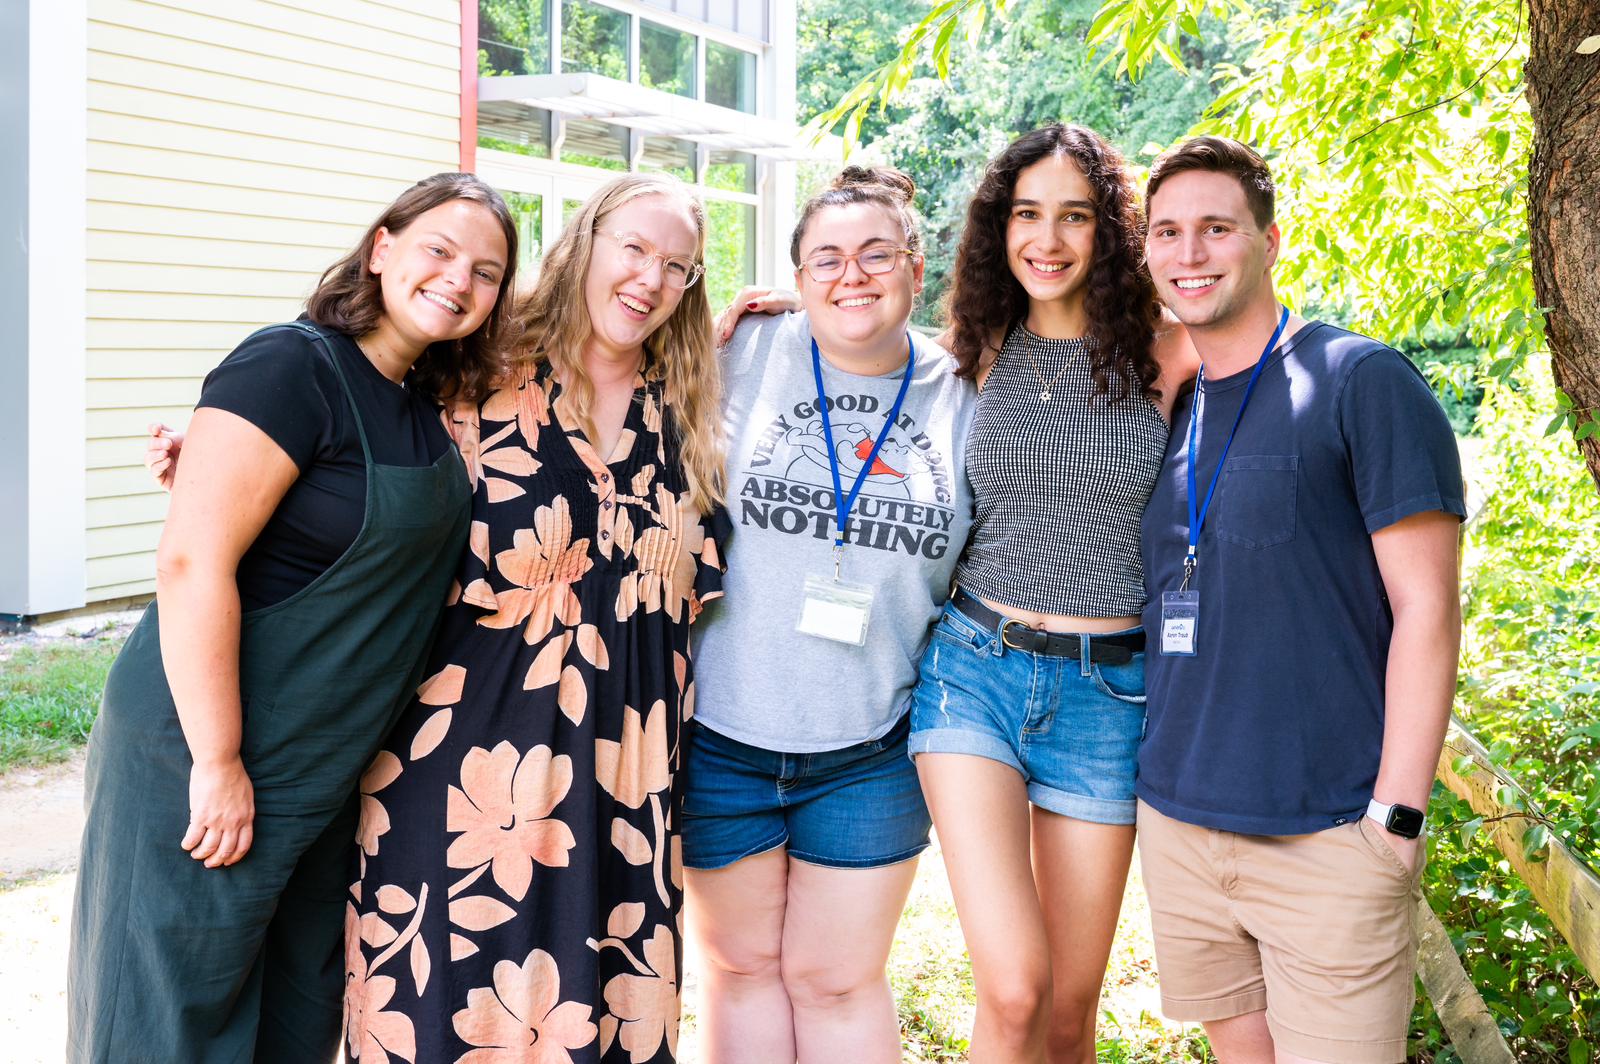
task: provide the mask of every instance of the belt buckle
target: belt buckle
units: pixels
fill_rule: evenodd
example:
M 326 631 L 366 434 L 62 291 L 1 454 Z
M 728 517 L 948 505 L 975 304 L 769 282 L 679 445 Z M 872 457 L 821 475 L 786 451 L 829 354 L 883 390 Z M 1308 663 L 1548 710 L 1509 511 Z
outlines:
M 1036 646 L 1024 646 L 1011 642 L 1007 634 L 1008 628 L 1015 625 L 1020 627 L 1035 637 L 1034 642 L 1037 643 L 1037 631 L 1022 621 L 1012 618 L 1002 620 L 998 633 L 1002 644 L 1012 649 L 1035 652 Z

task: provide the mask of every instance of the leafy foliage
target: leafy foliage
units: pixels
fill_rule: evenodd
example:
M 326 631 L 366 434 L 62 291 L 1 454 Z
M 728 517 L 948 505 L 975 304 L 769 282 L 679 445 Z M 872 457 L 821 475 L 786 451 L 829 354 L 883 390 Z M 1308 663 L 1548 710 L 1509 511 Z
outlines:
M 1600 585 L 1600 502 L 1569 440 L 1542 435 L 1543 409 L 1553 400 L 1548 371 L 1530 371 L 1520 377 L 1523 388 L 1495 385 L 1479 419 L 1486 445 L 1484 479 L 1494 487 L 1469 529 L 1464 648 L 1457 711 L 1501 767 L 1535 798 L 1528 812 L 1546 825 L 1533 838 L 1556 838 L 1594 867 L 1600 863 Z M 1430 902 L 1445 923 L 1469 973 L 1521 1061 L 1589 1061 L 1600 1040 L 1600 991 L 1487 835 L 1472 809 L 1438 785 L 1430 814 L 1434 822 L 1432 849 L 1425 884 Z M 1440 1062 L 1452 1061 L 1430 1007 L 1419 1002 L 1417 1024 L 1423 1044 Z
M 929 75 L 911 78 L 893 104 L 864 113 L 858 135 L 874 154 L 910 173 L 919 184 L 919 207 L 925 219 L 926 289 L 915 319 L 921 324 L 939 325 L 938 307 L 948 285 L 967 204 L 987 161 L 1018 133 L 1054 121 L 1075 122 L 1093 127 L 1131 156 L 1150 142 L 1169 142 L 1198 120 L 1215 93 L 1205 80 L 1162 70 L 1136 84 L 1111 80 L 1084 41 L 1095 11 L 1094 0 L 1068 0 L 1062 3 L 1024 5 L 1013 18 L 991 24 L 983 35 L 983 47 L 963 53 L 945 81 Z M 822 111 L 878 64 L 897 53 L 909 23 L 930 10 L 924 0 L 887 0 L 881 5 L 858 5 L 852 0 L 807 0 L 802 9 L 798 82 L 801 118 Z M 1189 52 L 1194 63 L 1206 65 L 1232 60 L 1233 51 L 1218 28 L 1217 41 Z

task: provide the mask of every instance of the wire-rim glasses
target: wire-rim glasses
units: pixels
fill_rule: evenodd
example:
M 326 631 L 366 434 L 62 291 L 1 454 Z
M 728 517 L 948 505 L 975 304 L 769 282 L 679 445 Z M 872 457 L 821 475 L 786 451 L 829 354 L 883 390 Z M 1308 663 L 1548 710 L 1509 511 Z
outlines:
M 848 254 L 830 251 L 817 252 L 802 261 L 800 267 L 817 283 L 831 282 L 843 276 L 850 261 L 854 260 L 864 273 L 871 275 L 881 275 L 893 272 L 902 256 L 914 256 L 915 252 L 906 248 L 889 245 L 875 245 L 854 253 Z

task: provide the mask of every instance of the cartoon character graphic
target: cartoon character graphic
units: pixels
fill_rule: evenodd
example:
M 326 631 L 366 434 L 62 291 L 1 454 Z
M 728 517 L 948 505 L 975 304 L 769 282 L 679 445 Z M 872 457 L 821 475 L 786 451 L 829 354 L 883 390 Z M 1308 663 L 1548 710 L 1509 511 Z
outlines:
M 928 470 L 928 463 L 916 450 L 898 438 L 898 432 L 892 431 L 873 461 L 862 492 L 882 497 L 913 497 L 908 480 L 917 473 Z M 796 455 L 785 472 L 789 479 L 831 487 L 832 482 L 826 437 L 819 418 L 791 429 L 785 434 L 784 442 L 795 449 Z M 842 482 L 847 486 L 855 481 L 871 453 L 879 426 L 870 427 L 858 422 L 846 421 L 833 423 L 834 444 Z

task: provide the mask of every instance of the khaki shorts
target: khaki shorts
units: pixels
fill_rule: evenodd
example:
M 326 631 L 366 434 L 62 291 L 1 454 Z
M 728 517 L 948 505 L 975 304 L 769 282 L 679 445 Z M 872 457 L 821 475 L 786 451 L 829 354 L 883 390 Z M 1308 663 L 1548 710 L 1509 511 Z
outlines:
M 1363 815 L 1353 823 L 1299 836 L 1252 836 L 1194 826 L 1166 817 L 1141 800 L 1136 811 L 1143 882 L 1149 895 L 1163 1012 L 1181 1021 L 1214 1021 L 1264 1010 L 1277 1048 L 1329 1064 L 1398 1064 L 1406 1060 L 1406 1038 L 1415 992 L 1416 918 L 1421 868 L 1409 872 L 1385 839 L 1385 829 Z

